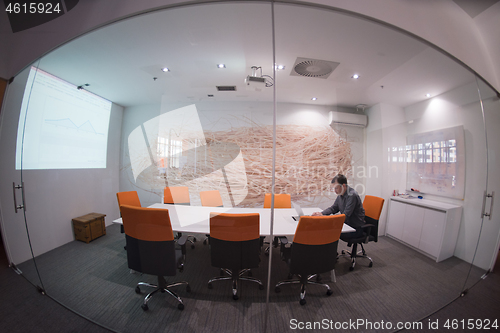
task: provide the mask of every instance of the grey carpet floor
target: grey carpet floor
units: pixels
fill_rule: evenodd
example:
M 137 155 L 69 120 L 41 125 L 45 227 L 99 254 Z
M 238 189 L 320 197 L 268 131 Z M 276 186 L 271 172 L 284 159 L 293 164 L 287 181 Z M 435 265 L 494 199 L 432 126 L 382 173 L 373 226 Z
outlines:
M 315 286 L 308 287 L 306 306 L 299 306 L 299 285 L 283 286 L 280 293 L 274 293 L 274 285 L 280 280 L 287 279 L 287 267 L 279 258 L 278 248 L 272 251 L 273 260 L 269 303 L 266 303 L 266 290 L 259 290 L 256 284 L 243 281 L 240 285 L 240 300 L 232 301 L 230 282 L 215 282 L 212 289 L 207 288 L 207 279 L 218 275 L 218 270 L 210 266 L 210 248 L 197 241 L 195 250 L 189 248 L 185 270 L 170 280 L 187 280 L 193 290 L 189 293 L 182 287 L 175 289 L 185 302 L 185 311 L 178 311 L 175 300 L 164 294 L 156 294 L 149 303 L 150 311 L 144 312 L 140 307 L 144 293 L 140 296 L 133 291 L 138 281 L 155 282 L 155 277 L 130 273 L 127 267 L 124 237 L 117 226 L 109 226 L 106 235 L 88 244 L 81 242 L 72 242 L 38 257 L 36 262 L 47 294 L 72 309 L 119 332 L 262 332 L 265 328 L 269 331 L 293 331 L 294 323 L 319 323 L 333 327 L 354 321 L 361 320 L 377 325 L 383 321 L 392 324 L 393 331 L 397 322 L 410 322 L 426 317 L 459 295 L 467 279 L 470 265 L 454 257 L 438 263 L 389 238 L 380 237 L 379 242 L 370 244 L 365 248 L 374 261 L 374 266 L 370 268 L 361 260 L 354 271 L 349 271 L 349 261 L 343 258 L 339 259 L 336 270 L 337 283 L 329 282 L 333 292 L 333 296 L 327 297 L 324 290 Z M 267 270 L 269 258 L 262 254 L 260 268 L 253 271 L 253 276 L 261 279 L 267 287 Z M 18 266 L 29 280 L 40 284 L 31 261 Z M 380 331 L 370 326 L 347 327 L 341 332 Z M 484 272 L 473 267 L 468 281 L 477 281 Z M 329 276 L 324 275 L 323 280 L 328 282 Z

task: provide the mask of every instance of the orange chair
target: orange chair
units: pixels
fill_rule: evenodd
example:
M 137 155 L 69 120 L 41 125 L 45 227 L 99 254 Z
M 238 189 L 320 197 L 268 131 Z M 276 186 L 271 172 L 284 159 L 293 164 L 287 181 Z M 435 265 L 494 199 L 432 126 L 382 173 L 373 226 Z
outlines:
M 291 284 L 300 283 L 301 287 L 300 296 L 300 305 L 306 304 L 305 294 L 306 294 L 306 284 L 323 285 L 327 290 L 326 295 L 329 296 L 333 293 L 328 284 L 319 282 L 318 275 L 330 271 L 334 274 L 334 270 L 337 259 L 337 252 L 338 244 L 345 218 L 344 214 L 339 215 L 321 216 L 301 216 L 291 246 L 288 246 L 286 237 L 282 237 L 281 248 L 281 257 L 289 264 L 290 272 L 290 278 L 280 282 L 275 286 L 275 292 L 281 292 L 280 286 L 286 284 Z M 298 275 L 299 279 L 291 279 L 292 275 Z M 318 280 L 313 281 L 314 277 Z
M 222 274 L 226 273 L 227 276 L 220 276 L 210 279 L 207 286 L 212 290 L 212 282 L 222 280 L 232 280 L 232 291 L 234 300 L 238 300 L 238 281 L 243 280 L 250 281 L 258 283 L 261 290 L 265 288 L 261 281 L 248 275 L 244 276 L 245 273 L 249 273 L 251 268 L 258 267 L 260 260 L 259 256 L 260 252 L 260 240 L 259 213 L 240 214 L 210 213 L 210 240 L 211 262 L 212 266 L 220 268 Z
M 190 205 L 189 189 L 187 186 L 183 186 L 169 187 L 168 186 L 164 188 L 164 198 L 163 200 L 165 204 L 173 204 L 186 205 Z
M 138 196 L 137 191 L 127 191 L 123 192 L 119 192 L 117 193 L 117 197 L 119 208 L 123 205 L 128 205 L 136 207 L 141 207 L 141 204 Z M 121 212 L 121 207 L 120 210 Z
M 348 246 L 352 246 L 352 251 L 342 251 L 342 256 L 348 256 L 351 260 L 351 265 L 349 269 L 351 271 L 353 270 L 356 264 L 356 258 L 365 258 L 370 260 L 369 267 L 373 267 L 373 260 L 367 256 L 362 243 L 374 242 L 378 242 L 378 232 L 379 220 L 385 199 L 376 196 L 366 195 L 363 202 L 363 207 L 365 211 L 365 225 L 363 225 L 363 236 L 359 238 L 344 240 L 348 242 Z M 362 250 L 358 252 L 356 247 L 360 243 Z
M 209 207 L 223 207 L 223 202 L 219 191 L 217 190 L 212 190 L 208 191 L 201 191 L 200 193 L 200 197 L 202 206 Z M 204 246 L 205 245 L 209 242 L 209 236 L 211 235 L 206 235 L 206 237 L 203 242 Z
M 274 208 L 279 208 L 277 209 L 286 208 L 291 208 L 291 195 L 282 193 L 283 194 L 275 194 Z M 272 199 L 272 195 L 271 193 L 267 193 L 265 194 L 264 203 L 264 208 L 271 208 Z M 274 237 L 274 239 L 273 243 L 274 247 L 277 247 L 279 243 L 278 239 L 280 239 L 278 237 Z M 269 256 L 270 247 L 265 248 L 265 254 Z
M 190 205 L 189 188 L 186 186 L 182 186 L 168 187 L 168 186 L 164 188 L 164 196 L 163 201 L 165 204 L 186 205 Z M 194 243 L 196 242 L 196 237 L 193 235 L 188 235 L 187 241 L 191 242 L 191 248 L 194 249 L 195 247 Z M 178 236 L 181 237 L 183 233 L 177 232 Z
M 223 207 L 223 202 L 219 191 L 217 190 L 211 190 L 209 191 L 201 191 L 200 193 L 201 205 L 205 207 Z
M 185 255 L 185 237 L 178 240 L 177 242 L 181 247 L 181 251 L 177 251 L 175 247 L 175 243 L 168 210 L 164 209 L 145 208 L 126 205 L 122 205 L 121 209 L 126 238 L 128 267 L 134 271 L 157 276 L 158 284 L 156 285 L 144 282 L 139 282 L 135 289 L 136 293 L 141 293 L 140 286 L 146 286 L 156 288 L 153 292 L 149 293 L 145 298 L 141 307 L 144 311 L 148 310 L 148 302 L 155 293 L 159 291 L 163 293 L 166 292 L 172 296 L 179 302 L 178 307 L 181 311 L 185 308 L 182 299 L 173 292 L 170 288 L 180 285 L 186 285 L 186 291 L 190 292 L 190 286 L 186 281 L 182 281 L 168 284 L 163 276 L 175 276 L 177 268 L 182 272 Z
M 282 193 L 283 194 L 275 194 L 275 197 L 274 208 L 291 208 L 291 198 L 290 194 L 286 194 Z M 267 193 L 265 194 L 264 203 L 264 208 L 271 208 L 272 195 L 271 193 Z
M 141 205 L 140 200 L 138 196 L 137 191 L 126 191 L 122 192 L 118 192 L 117 194 L 117 198 L 120 211 L 120 217 L 121 215 L 121 206 L 124 205 L 128 205 L 136 207 L 141 207 Z M 123 225 L 121 225 L 120 228 L 120 233 L 124 233 Z

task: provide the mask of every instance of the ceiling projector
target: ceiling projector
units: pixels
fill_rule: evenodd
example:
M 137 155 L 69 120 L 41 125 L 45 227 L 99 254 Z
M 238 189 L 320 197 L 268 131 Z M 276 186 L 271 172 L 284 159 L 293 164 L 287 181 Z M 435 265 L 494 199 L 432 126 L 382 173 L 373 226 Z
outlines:
M 260 77 L 248 75 L 245 79 L 245 81 L 247 89 L 252 90 L 260 91 L 264 88 L 266 87 L 266 80 L 264 77 Z

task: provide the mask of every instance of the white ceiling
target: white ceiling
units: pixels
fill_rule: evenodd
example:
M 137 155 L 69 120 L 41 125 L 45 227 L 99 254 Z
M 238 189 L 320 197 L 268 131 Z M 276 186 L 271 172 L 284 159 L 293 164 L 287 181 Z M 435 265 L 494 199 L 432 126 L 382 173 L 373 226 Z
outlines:
M 263 74 L 272 76 L 273 50 L 271 8 L 269 3 L 235 3 L 190 6 L 145 14 L 107 26 L 68 43 L 41 59 L 39 67 L 76 85 L 89 84 L 88 90 L 123 106 L 160 103 L 163 95 L 164 101 L 187 103 L 202 101 L 273 101 L 273 88 L 265 88 L 261 91 L 248 90 L 243 80 L 251 73 L 251 66 L 261 66 Z M 359 104 L 372 105 L 383 103 L 404 107 L 425 99 L 425 93 L 435 96 L 472 81 L 474 76 L 452 60 L 433 49 L 403 34 L 365 20 L 327 10 L 280 4 L 275 6 L 275 37 L 276 63 L 286 65 L 285 70 L 276 72 L 276 95 L 278 102 L 312 104 L 355 108 Z M 297 56 L 341 63 L 327 79 L 303 77 L 290 75 Z M 217 85 L 235 85 L 237 90 L 233 92 L 217 92 Z M 217 69 L 217 63 L 226 63 L 226 69 Z M 172 70 L 164 74 L 160 69 L 166 66 Z M 358 80 L 350 78 L 355 72 L 361 76 Z

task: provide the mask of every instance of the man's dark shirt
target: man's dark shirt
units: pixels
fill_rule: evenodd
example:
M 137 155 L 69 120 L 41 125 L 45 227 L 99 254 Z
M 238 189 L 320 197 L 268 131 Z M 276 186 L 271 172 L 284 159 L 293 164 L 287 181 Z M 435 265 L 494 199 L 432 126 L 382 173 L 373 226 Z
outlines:
M 337 196 L 336 200 L 332 206 L 322 211 L 322 214 L 325 215 L 335 214 L 339 212 L 346 215 L 345 222 L 348 225 L 354 228 L 360 227 L 365 224 L 364 217 L 365 219 L 365 212 L 362 203 L 361 199 L 356 191 L 352 187 L 347 186 L 346 192 L 342 195 Z

